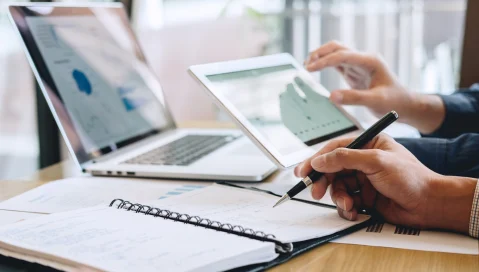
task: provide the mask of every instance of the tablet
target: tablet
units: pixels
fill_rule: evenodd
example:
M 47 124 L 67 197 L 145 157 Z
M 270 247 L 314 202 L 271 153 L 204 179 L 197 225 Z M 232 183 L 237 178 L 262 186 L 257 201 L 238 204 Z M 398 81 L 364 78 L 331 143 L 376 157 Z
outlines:
M 315 153 L 330 140 L 337 137 L 356 136 L 362 131 L 360 124 L 342 108 L 330 102 L 328 91 L 314 80 L 312 76 L 289 54 L 277 54 L 267 56 L 223 62 L 191 66 L 189 70 L 190 74 L 199 81 L 213 98 L 216 104 L 227 112 L 253 142 L 282 169 L 294 166 Z

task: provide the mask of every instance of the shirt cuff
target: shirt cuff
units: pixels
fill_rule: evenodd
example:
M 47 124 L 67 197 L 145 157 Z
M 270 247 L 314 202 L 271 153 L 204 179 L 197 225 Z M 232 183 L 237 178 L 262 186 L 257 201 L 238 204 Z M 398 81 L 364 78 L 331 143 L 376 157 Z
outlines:
M 456 95 L 438 95 L 442 100 L 444 104 L 446 112 L 445 113 L 445 118 L 439 128 L 435 131 L 429 134 L 422 134 L 423 137 L 431 137 L 448 138 L 452 135 L 456 134 L 456 128 L 458 123 L 465 114 L 473 110 L 470 102 L 467 96 L 461 95 Z
M 469 230 L 469 234 L 470 236 L 475 238 L 479 238 L 479 180 L 477 183 L 475 192 L 473 200 L 470 218 Z

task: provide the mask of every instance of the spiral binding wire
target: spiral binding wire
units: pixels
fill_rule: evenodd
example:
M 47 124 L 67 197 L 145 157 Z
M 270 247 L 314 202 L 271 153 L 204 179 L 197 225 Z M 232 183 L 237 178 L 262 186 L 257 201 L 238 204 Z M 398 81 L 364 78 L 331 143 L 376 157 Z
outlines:
M 225 232 L 239 235 L 263 241 L 274 242 L 277 250 L 283 253 L 292 252 L 292 244 L 284 244 L 278 241 L 274 235 L 266 233 L 262 231 L 257 231 L 237 225 L 233 225 L 228 223 L 221 223 L 221 222 L 199 217 L 200 216 L 191 216 L 187 214 L 181 214 L 176 212 L 131 202 L 120 199 L 114 199 L 109 206 L 111 207 L 115 206 L 116 208 L 154 216 L 194 225 Z
M 119 202 L 116 207 L 119 209 L 124 209 L 129 211 L 133 211 L 137 213 L 141 213 L 154 216 L 192 224 L 199 226 L 203 226 L 214 227 L 257 236 L 259 237 L 275 239 L 275 236 L 271 234 L 267 234 L 262 231 L 255 231 L 249 228 L 243 228 L 242 226 L 229 224 L 230 223 L 221 223 L 221 222 L 199 217 L 200 216 L 191 216 L 187 214 L 182 214 L 175 212 L 170 211 L 136 203 L 136 204 L 131 202 L 120 199 L 115 199 L 110 203 L 110 207 L 114 205 Z

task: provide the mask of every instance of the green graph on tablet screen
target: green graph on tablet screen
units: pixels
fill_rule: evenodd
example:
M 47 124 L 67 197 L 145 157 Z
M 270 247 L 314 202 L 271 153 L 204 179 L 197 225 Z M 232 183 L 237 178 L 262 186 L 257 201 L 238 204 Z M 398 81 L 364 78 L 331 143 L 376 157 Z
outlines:
M 313 83 L 309 82 L 303 76 L 293 65 L 283 65 L 273 67 L 261 68 L 207 76 L 208 78 L 258 131 L 265 137 L 283 154 L 288 154 L 300 149 L 337 136 L 356 129 L 356 127 L 336 106 L 332 104 L 324 91 L 315 90 Z

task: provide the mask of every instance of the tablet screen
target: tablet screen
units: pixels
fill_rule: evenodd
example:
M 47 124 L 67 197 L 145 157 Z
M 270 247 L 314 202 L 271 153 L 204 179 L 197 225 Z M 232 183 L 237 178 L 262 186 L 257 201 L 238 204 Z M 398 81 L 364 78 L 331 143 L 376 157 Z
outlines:
M 207 75 L 208 79 L 215 88 L 221 92 L 254 127 L 276 147 L 281 154 L 287 155 L 307 146 L 311 146 L 358 129 L 356 125 L 333 104 L 328 100 L 328 92 L 319 85 L 313 82 L 292 65 L 277 66 L 212 75 Z

